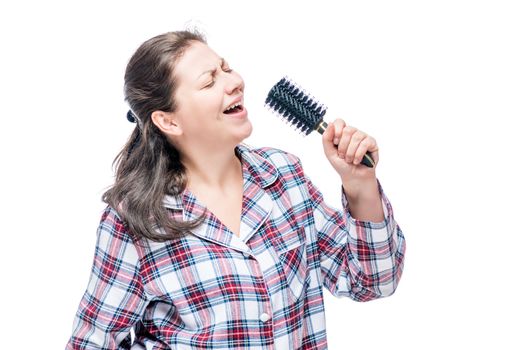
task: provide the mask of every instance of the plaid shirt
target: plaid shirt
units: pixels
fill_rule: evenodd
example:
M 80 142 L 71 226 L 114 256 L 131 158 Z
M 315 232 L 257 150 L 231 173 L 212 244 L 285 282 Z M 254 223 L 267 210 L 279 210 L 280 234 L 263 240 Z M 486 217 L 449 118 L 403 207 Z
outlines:
M 378 223 L 355 220 L 348 211 L 335 210 L 325 203 L 322 195 L 303 172 L 300 160 L 294 155 L 272 148 L 253 148 L 243 143 L 235 149 L 243 164 L 244 190 L 239 238 L 209 212 L 203 224 L 180 240 L 164 242 L 138 241 L 132 237 L 114 209 L 109 206 L 103 213 L 97 235 L 96 248 L 91 276 L 75 317 L 72 334 L 66 349 L 327 349 L 323 298 L 323 286 L 336 297 L 345 296 L 357 301 L 366 301 L 390 295 L 395 291 L 402 272 L 405 244 L 402 232 L 394 219 L 391 205 L 379 184 L 385 221 Z M 165 206 L 176 220 L 191 220 L 203 213 L 204 207 L 187 188 L 179 197 L 166 197 Z M 347 200 L 342 189 L 342 206 L 347 209 Z

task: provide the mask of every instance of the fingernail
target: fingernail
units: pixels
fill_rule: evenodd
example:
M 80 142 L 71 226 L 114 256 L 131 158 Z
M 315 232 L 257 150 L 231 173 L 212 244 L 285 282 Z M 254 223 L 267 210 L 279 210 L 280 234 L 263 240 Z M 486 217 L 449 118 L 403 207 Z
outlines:
M 339 141 L 338 137 L 337 139 L 336 137 L 333 142 L 334 142 L 335 145 L 338 145 Z
M 353 163 L 356 165 L 360 164 L 359 163 L 359 162 L 356 158 Z

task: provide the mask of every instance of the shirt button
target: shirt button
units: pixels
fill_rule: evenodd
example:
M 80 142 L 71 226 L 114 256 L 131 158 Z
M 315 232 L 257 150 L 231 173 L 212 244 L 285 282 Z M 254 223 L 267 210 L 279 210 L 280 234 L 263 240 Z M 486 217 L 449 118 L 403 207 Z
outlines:
M 270 318 L 269 314 L 265 313 L 262 313 L 260 316 L 260 321 L 265 322 L 269 320 Z

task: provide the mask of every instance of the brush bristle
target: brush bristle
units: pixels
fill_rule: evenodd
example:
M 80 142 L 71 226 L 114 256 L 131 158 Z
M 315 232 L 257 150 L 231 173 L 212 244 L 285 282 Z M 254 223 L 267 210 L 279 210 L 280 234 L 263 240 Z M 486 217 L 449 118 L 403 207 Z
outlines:
M 307 134 L 311 133 L 323 119 L 326 112 L 326 108 L 311 97 L 302 89 L 298 87 L 287 78 L 282 78 L 279 82 L 274 85 L 269 92 L 265 102 L 266 106 L 274 111 L 297 128 L 301 132 Z

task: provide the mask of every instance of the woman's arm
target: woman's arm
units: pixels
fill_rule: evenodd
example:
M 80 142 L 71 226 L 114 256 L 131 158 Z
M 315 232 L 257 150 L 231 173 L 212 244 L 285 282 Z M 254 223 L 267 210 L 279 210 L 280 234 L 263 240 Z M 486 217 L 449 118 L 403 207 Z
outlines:
M 146 299 L 141 278 L 138 254 L 135 246 L 122 222 L 114 209 L 108 207 L 103 214 L 97 233 L 97 240 L 94 259 L 89 283 L 78 308 L 74 321 L 72 335 L 67 344 L 66 349 L 70 350 L 91 349 L 118 349 L 123 340 L 130 336 L 130 331 L 132 327 L 140 318 L 146 306 Z
M 363 221 L 381 222 L 385 219 L 381 201 L 381 197 L 377 181 L 374 179 L 367 184 L 362 184 L 358 194 L 353 194 L 345 189 L 350 188 L 350 184 L 343 185 L 344 191 L 348 204 L 346 207 L 354 218 Z
M 348 297 L 357 301 L 368 301 L 393 294 L 399 283 L 403 269 L 406 245 L 402 231 L 394 219 L 392 207 L 377 179 L 377 185 L 380 198 L 380 210 L 384 219 L 376 222 L 359 220 L 352 216 L 348 209 L 348 202 L 345 191 L 341 188 L 343 211 L 336 210 L 326 204 L 321 193 L 306 175 L 306 181 L 313 208 L 314 223 L 316 234 L 316 244 L 319 250 L 322 283 L 335 297 Z

